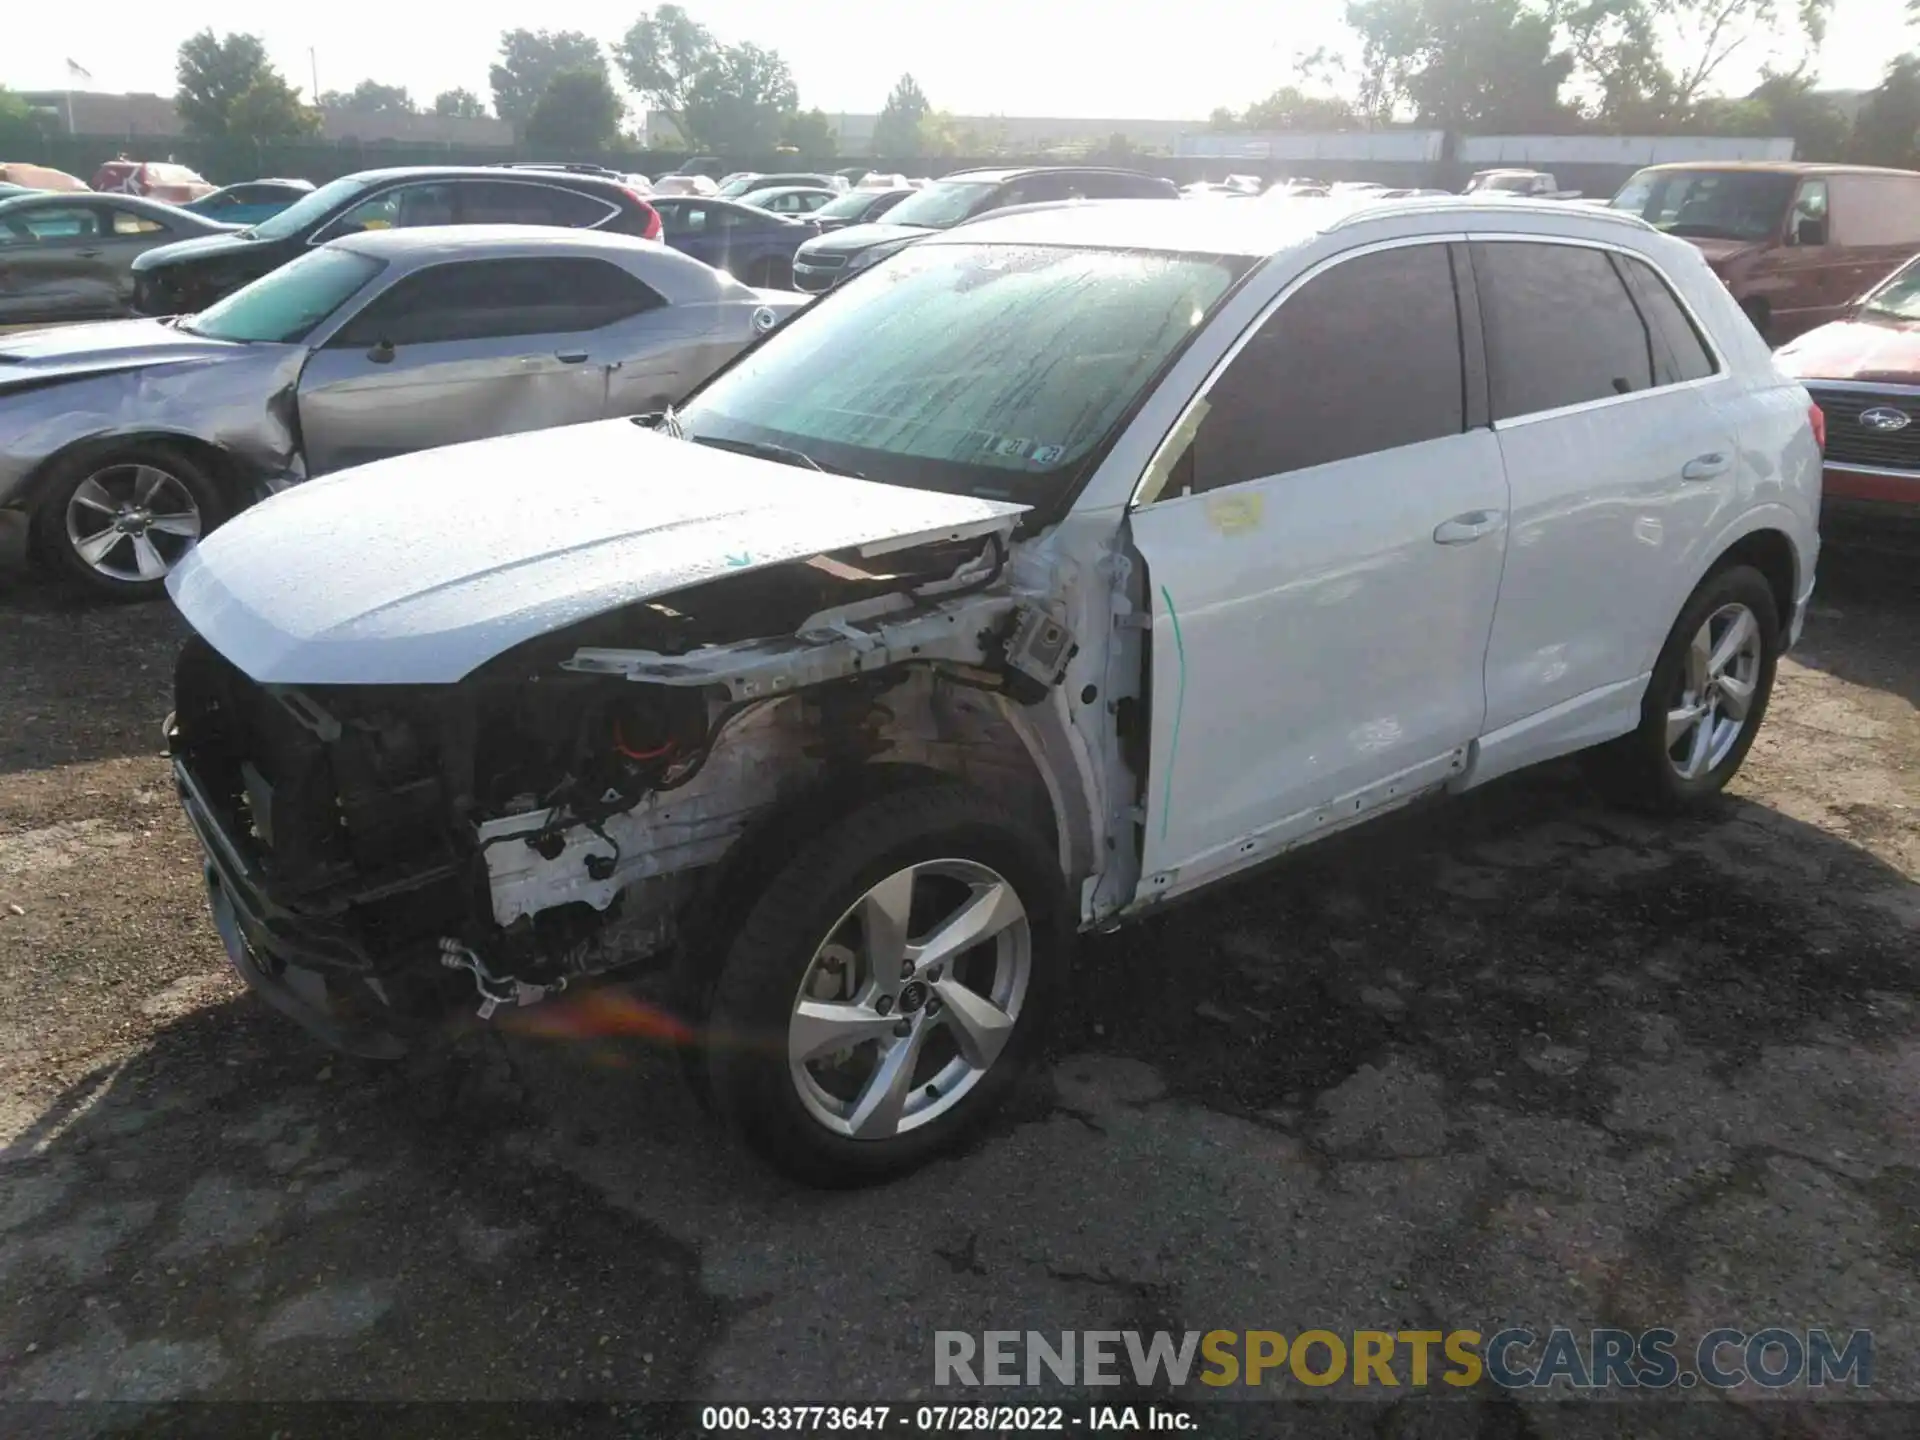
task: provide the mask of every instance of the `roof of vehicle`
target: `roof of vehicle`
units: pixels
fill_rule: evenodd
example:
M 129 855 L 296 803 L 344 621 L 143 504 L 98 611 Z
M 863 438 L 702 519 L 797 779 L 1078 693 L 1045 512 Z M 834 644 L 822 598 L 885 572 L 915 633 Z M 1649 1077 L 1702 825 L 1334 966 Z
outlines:
M 1112 174 L 1152 180 L 1161 178 L 1144 171 L 1122 167 L 1083 165 L 1046 165 L 1003 168 L 981 168 L 952 171 L 937 177 L 941 181 L 959 179 L 997 183 L 1030 175 L 1063 172 L 1082 174 Z
M 1478 223 L 1497 229 L 1521 215 L 1556 220 L 1573 234 L 1599 226 L 1625 226 L 1649 235 L 1657 233 L 1639 217 L 1608 210 L 1574 209 L 1562 203 L 1510 199 L 1490 201 L 1474 196 L 1427 196 L 1385 201 L 1359 192 L 1342 196 L 1288 198 L 1261 205 L 1171 205 L 1150 200 L 1119 200 L 1035 205 L 987 216 L 928 237 L 923 243 L 1023 243 L 1151 250 L 1263 258 L 1298 246 L 1318 235 L 1364 218 L 1450 216 L 1462 226 Z
M 1916 176 L 1920 172 L 1886 167 L 1833 163 L 1794 161 L 1704 161 L 1670 162 L 1645 166 L 1640 173 L 1691 170 L 1745 171 L 1788 174 L 1851 174 Z
M 826 186 L 790 184 L 779 184 L 746 191 L 740 197 L 728 197 L 745 201 L 749 196 L 763 196 L 793 194 L 825 194 L 836 197 L 849 193 L 845 191 L 836 191 Z
M 370 184 L 416 179 L 487 179 L 497 181 L 510 178 L 525 183 L 562 183 L 597 186 L 609 186 L 625 191 L 622 179 L 610 176 L 566 170 L 502 165 L 447 165 L 380 168 L 356 172 L 346 178 Z
M 9 193 L 0 196 L 0 204 L 9 209 L 23 209 L 43 203 L 65 208 L 76 206 L 118 209 L 161 217 L 185 216 L 191 220 L 205 223 L 207 218 L 172 202 L 117 192 L 75 191 L 36 191 L 19 194 Z
M 456 225 L 367 231 L 333 240 L 324 248 L 343 249 L 409 269 L 455 259 L 601 258 L 639 273 L 672 304 L 683 304 L 751 296 L 752 292 L 728 275 L 659 242 L 601 231 L 526 225 Z

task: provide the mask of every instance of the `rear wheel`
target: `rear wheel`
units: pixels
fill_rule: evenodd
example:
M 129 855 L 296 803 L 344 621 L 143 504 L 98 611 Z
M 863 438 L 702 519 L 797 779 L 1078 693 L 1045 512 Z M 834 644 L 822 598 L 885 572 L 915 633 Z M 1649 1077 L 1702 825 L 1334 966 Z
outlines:
M 1593 753 L 1601 778 L 1620 798 L 1656 810 L 1677 811 L 1719 793 L 1743 763 L 1767 710 L 1779 652 L 1779 620 L 1773 591 L 1764 577 L 1750 566 L 1733 566 L 1710 575 L 1688 600 L 1652 673 L 1637 731 Z
M 706 1068 L 716 1106 L 742 1140 L 776 1167 L 807 1183 L 838 1187 L 868 1183 L 908 1170 L 959 1142 L 999 1105 L 1032 1052 L 1068 945 L 1063 884 L 1047 848 L 1009 811 L 973 791 L 938 783 L 887 795 L 855 808 L 773 877 L 728 949 L 708 1013 Z
M 116 600 L 142 600 L 160 595 L 167 575 L 201 537 L 225 517 L 219 489 L 200 468 L 167 447 L 141 445 L 94 454 L 65 465 L 38 503 L 35 524 L 41 551 L 65 573 L 95 595 Z

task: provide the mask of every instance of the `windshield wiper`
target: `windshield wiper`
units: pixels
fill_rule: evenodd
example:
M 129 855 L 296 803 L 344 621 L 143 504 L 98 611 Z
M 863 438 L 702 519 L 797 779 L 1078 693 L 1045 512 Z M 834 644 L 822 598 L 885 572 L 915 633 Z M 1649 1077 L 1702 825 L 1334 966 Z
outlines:
M 810 469 L 817 472 L 834 474 L 855 478 L 865 478 L 857 472 L 851 470 L 829 467 L 799 449 L 770 442 L 746 440 L 708 435 L 697 435 L 686 437 L 696 443 Z

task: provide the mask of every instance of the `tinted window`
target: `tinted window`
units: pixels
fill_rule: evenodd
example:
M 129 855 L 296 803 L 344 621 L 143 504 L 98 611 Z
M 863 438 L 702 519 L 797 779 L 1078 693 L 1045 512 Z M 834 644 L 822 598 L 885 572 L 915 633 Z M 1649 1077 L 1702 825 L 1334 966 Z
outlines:
M 1493 418 L 1501 420 L 1646 390 L 1653 384 L 1649 333 L 1606 251 L 1565 245 L 1522 243 L 1482 243 L 1472 247 L 1488 356 Z
M 20 209 L 0 215 L 0 242 L 66 241 L 96 237 L 99 232 L 99 216 L 90 207 L 45 207 Z
M 664 304 L 655 292 L 617 266 L 587 257 L 472 261 L 438 265 L 402 279 L 341 330 L 332 343 L 343 346 L 371 346 L 383 340 L 401 345 L 592 330 Z
M 345 177 L 333 181 L 309 193 L 285 210 L 254 227 L 253 234 L 265 239 L 284 239 L 299 233 L 368 188 L 368 182 L 356 177 Z
M 383 192 L 349 210 L 321 231 L 321 238 L 328 239 L 366 231 L 455 224 L 454 189 L 450 184 L 423 184 L 396 187 Z M 258 232 L 266 234 L 264 226 Z
M 598 224 L 616 213 L 615 205 L 577 192 L 549 186 L 508 182 L 469 182 L 460 186 L 461 221 L 472 224 L 525 224 L 583 228 Z
M 1717 367 L 1698 330 L 1665 281 L 1650 265 L 1631 257 L 1616 255 L 1613 263 L 1627 278 L 1640 311 L 1649 326 L 1653 342 L 1656 385 L 1703 379 L 1716 373 Z
M 1374 252 L 1336 265 L 1308 282 L 1267 319 L 1204 398 L 1208 407 L 1184 463 L 1192 467 L 1173 487 L 1206 490 L 1461 433 L 1465 424 L 1463 368 L 1458 311 L 1450 257 L 1445 245 L 1431 244 Z

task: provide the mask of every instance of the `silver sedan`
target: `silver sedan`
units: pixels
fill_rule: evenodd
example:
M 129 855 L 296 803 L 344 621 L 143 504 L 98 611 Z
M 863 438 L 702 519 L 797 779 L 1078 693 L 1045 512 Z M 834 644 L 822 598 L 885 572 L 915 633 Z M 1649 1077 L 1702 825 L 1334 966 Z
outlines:
M 158 593 L 165 575 L 199 537 L 245 504 L 310 476 L 433 446 L 664 408 L 805 302 L 804 294 L 754 290 L 682 253 L 634 238 L 546 228 L 468 226 L 364 233 L 319 247 L 193 316 L 87 325 L 0 338 L 0 527 L 27 526 L 33 552 L 100 594 L 132 599 Z M 539 477 L 529 477 L 529 497 L 537 501 Z

